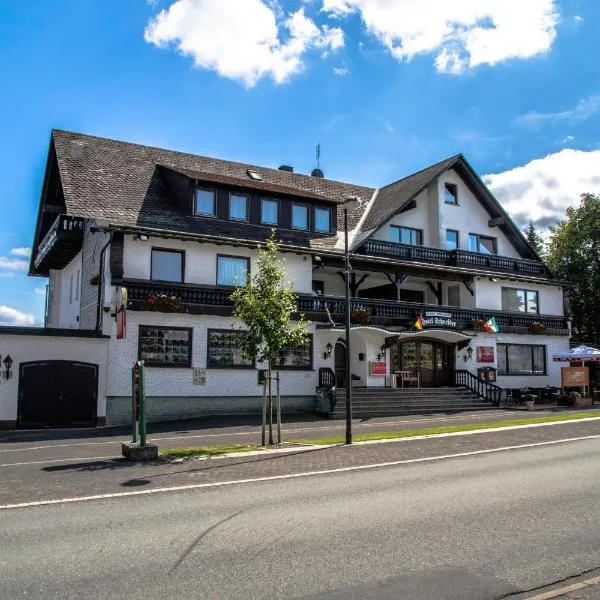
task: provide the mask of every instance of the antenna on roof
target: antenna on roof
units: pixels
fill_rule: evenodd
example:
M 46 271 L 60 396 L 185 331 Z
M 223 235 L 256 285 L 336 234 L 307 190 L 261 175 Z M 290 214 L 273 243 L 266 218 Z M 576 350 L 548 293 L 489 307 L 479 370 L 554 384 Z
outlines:
M 321 149 L 320 143 L 318 143 L 316 147 L 316 155 L 317 167 L 311 171 L 311 176 L 319 178 L 324 178 L 324 176 L 323 172 L 320 167 L 320 163 Z

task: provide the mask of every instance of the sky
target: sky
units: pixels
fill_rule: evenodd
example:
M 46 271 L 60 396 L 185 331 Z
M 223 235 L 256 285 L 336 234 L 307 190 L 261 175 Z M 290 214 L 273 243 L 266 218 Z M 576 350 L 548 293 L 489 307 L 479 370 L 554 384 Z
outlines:
M 52 127 L 266 166 L 293 165 L 296 171 L 307 173 L 316 166 L 315 147 L 321 145 L 321 166 L 328 178 L 375 186 L 383 185 L 461 151 L 520 226 L 532 220 L 543 230 L 563 216 L 566 206 L 577 206 L 581 192 L 600 192 L 600 2 L 593 0 L 292 0 L 0 0 L 0 170 L 3 182 L 0 205 L 0 324 L 41 325 L 46 279 L 27 277 L 27 267 Z

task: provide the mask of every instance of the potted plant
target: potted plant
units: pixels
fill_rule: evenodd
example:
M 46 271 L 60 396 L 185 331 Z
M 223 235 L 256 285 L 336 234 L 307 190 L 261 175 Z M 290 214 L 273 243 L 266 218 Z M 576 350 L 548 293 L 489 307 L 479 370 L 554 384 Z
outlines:
M 174 296 L 168 296 L 163 294 L 161 295 L 149 295 L 146 300 L 146 306 L 148 310 L 164 312 L 181 312 L 181 298 Z
M 484 331 L 485 329 L 485 321 L 480 319 L 473 319 L 472 322 L 472 329 L 476 331 Z
M 96 274 L 93 274 L 89 277 L 88 282 L 91 286 L 98 286 L 99 284 L 100 278 L 98 273 L 94 273 Z
M 351 311 L 351 321 L 358 324 L 366 324 L 370 323 L 371 319 L 371 311 L 367 309 L 361 308 L 357 308 Z
M 534 334 L 543 333 L 546 331 L 546 326 L 543 324 L 539 322 L 535 322 L 531 324 L 530 328 L 530 332 Z
M 568 392 L 566 397 L 567 401 L 567 406 L 576 406 L 577 403 L 580 398 L 581 400 L 581 396 L 580 392 L 575 391 L 572 391 Z
M 535 401 L 537 400 L 537 396 L 532 393 L 528 393 L 523 396 L 524 403 L 528 410 L 533 410 L 534 408 Z

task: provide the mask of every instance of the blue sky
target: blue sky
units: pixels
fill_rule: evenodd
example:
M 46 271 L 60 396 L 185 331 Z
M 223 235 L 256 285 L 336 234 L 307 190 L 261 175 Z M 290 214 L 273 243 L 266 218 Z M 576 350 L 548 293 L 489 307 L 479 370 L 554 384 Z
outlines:
M 41 323 L 45 280 L 28 278 L 24 269 L 26 250 L 31 244 L 50 133 L 53 127 L 271 166 L 287 163 L 304 173 L 315 167 L 315 145 L 321 143 L 321 163 L 327 177 L 378 186 L 462 151 L 520 224 L 531 218 L 543 226 L 554 220 L 585 191 L 600 192 L 600 86 L 598 75 L 600 4 L 597 0 L 421 0 L 417 5 L 409 0 L 62 0 L 59 5 L 42 1 L 0 0 L 0 117 L 3 142 L 0 147 L 3 191 L 0 197 L 0 324 Z

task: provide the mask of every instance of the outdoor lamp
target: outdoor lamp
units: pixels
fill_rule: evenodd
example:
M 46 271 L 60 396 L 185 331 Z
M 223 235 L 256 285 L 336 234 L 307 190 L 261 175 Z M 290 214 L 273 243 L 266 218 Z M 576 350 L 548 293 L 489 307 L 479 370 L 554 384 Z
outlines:
M 331 355 L 333 348 L 332 344 L 330 343 L 328 343 L 325 348 L 325 352 L 323 354 L 323 358 L 326 359 L 331 356 Z

